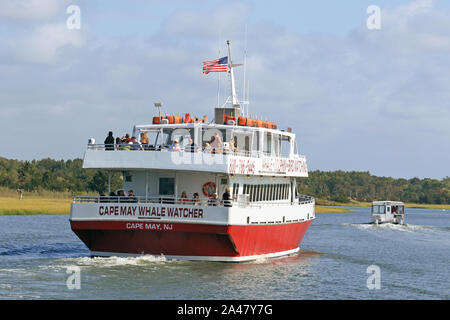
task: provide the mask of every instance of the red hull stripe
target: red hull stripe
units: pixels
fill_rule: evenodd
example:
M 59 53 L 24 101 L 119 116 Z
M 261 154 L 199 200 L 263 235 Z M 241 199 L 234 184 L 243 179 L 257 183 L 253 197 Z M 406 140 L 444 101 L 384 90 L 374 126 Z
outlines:
M 106 252 L 122 254 L 148 254 L 172 256 L 179 256 L 242 257 L 277 253 L 278 252 L 291 251 L 299 247 L 301 241 L 311 221 L 288 224 L 233 226 L 224 226 L 193 224 L 129 221 L 71 221 L 71 227 L 76 234 L 88 247 L 92 252 Z

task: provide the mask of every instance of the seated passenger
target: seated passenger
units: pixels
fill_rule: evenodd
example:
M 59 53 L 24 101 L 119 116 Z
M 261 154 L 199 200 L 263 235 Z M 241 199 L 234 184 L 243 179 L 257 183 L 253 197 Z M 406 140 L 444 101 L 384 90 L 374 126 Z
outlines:
M 212 151 L 211 147 L 209 143 L 206 143 L 204 148 L 204 152 L 207 153 L 212 153 Z
M 178 140 L 174 140 L 174 141 L 170 148 L 169 147 L 169 151 L 176 152 L 181 152 L 181 150 L 179 146 Z
M 200 202 L 199 195 L 197 192 L 193 194 L 193 204 L 196 205 L 200 205 Z
M 121 146 L 123 143 L 121 138 L 117 137 L 116 139 L 115 146 L 116 150 L 120 150 L 121 148 Z
M 233 153 L 237 151 L 237 146 L 236 139 L 234 136 L 229 142 L 229 147 L 230 149 Z
M 134 195 L 134 191 L 133 190 L 129 190 L 128 195 L 127 203 L 128 202 L 137 203 L 137 199 Z
M 141 135 L 140 142 L 144 149 L 144 150 L 148 150 L 149 144 L 149 138 L 147 132 L 145 132 L 141 133 Z
M 185 191 L 184 190 L 181 194 L 179 201 L 181 202 L 185 202 L 185 203 L 190 201 L 187 197 L 187 195 Z
M 109 197 L 109 202 L 117 202 L 118 199 L 117 198 L 116 194 L 114 192 L 110 192 Z
M 125 202 L 126 198 L 124 197 L 126 197 L 125 192 L 124 190 L 118 190 L 117 192 L 118 202 Z
M 99 198 L 99 202 L 104 203 L 104 202 L 108 202 L 107 199 L 107 198 L 104 193 L 100 193 Z
M 195 152 L 196 150 L 196 146 L 192 139 L 190 137 L 189 142 L 190 143 L 186 146 L 185 150 L 188 152 Z
M 215 193 L 213 195 L 209 197 L 208 201 L 208 205 L 211 206 L 218 206 L 219 200 L 218 195 L 219 194 Z
M 133 136 L 131 139 L 132 147 L 133 145 L 133 150 L 144 150 L 140 142 L 137 141 L 136 137 Z

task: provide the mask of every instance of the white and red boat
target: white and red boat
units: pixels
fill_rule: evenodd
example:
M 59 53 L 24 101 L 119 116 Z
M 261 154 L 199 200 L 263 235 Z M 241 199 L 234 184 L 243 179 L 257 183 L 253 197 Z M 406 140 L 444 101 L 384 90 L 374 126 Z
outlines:
M 95 144 L 89 143 L 84 156 L 83 167 L 122 173 L 124 191 L 134 190 L 134 196 L 112 195 L 96 197 L 74 197 L 70 217 L 71 228 L 90 250 L 92 256 L 110 256 L 163 255 L 170 259 L 177 259 L 238 262 L 267 257 L 277 257 L 297 253 L 305 233 L 315 216 L 315 200 L 311 197 L 298 194 L 296 179 L 308 176 L 305 156 L 298 154 L 295 134 L 289 130 L 281 130 L 272 122 L 249 118 L 241 108 L 244 102 L 239 102 L 235 94 L 233 66 L 229 51 L 226 63 L 231 82 L 231 106 L 215 107 L 215 118 L 213 122 L 186 116 L 155 116 L 151 124 L 134 125 L 133 135 L 140 138 L 143 133 L 149 136 L 151 142 L 136 150 L 131 146 Z M 230 191 L 229 201 L 222 197 L 228 187 Z M 180 147 L 173 147 L 175 139 Z M 180 197 L 184 191 L 188 197 Z M 220 198 L 215 200 L 214 193 Z

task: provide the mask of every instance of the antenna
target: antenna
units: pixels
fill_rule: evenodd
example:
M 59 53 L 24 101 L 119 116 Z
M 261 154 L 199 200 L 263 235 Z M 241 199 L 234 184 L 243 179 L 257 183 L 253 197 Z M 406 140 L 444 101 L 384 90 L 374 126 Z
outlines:
M 243 103 L 244 101 L 243 111 L 244 115 L 248 116 L 248 99 L 246 99 L 246 65 L 247 47 L 247 23 L 245 26 L 245 30 L 244 49 L 244 61 L 243 84 Z M 247 115 L 245 109 L 245 108 L 245 104 L 247 104 Z
M 155 102 L 154 105 L 157 109 L 158 107 L 159 113 L 159 117 L 161 120 L 161 111 L 162 103 L 160 102 Z

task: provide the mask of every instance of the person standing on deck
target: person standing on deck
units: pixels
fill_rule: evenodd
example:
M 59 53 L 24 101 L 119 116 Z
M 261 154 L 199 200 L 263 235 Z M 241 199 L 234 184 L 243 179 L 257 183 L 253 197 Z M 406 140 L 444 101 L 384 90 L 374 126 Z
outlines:
M 115 140 L 113 136 L 113 132 L 111 131 L 110 131 L 104 142 L 105 146 L 105 150 L 114 150 L 114 146 Z

